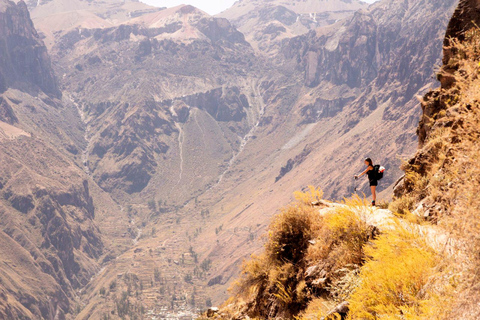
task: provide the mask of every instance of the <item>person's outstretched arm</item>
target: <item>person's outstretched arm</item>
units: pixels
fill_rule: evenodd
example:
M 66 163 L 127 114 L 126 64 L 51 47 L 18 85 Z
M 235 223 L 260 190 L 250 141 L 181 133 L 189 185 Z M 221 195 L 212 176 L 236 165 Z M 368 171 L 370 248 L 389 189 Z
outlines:
M 360 175 L 356 175 L 354 176 L 355 178 L 356 179 L 366 174 L 368 171 L 373 169 L 373 167 L 369 166 L 370 167 L 366 167 L 368 168 L 364 170 L 366 171 L 363 171 Z

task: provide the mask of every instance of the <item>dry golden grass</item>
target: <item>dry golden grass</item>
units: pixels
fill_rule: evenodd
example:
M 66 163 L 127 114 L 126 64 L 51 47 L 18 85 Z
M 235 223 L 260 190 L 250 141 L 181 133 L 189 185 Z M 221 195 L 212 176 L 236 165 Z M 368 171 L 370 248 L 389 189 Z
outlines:
M 430 98 L 425 103 L 441 107 L 441 110 L 430 119 L 426 120 L 432 128 L 427 137 L 424 146 L 417 155 L 414 164 L 406 164 L 406 193 L 391 204 L 390 208 L 402 214 L 411 212 L 420 202 L 433 213 L 436 222 L 456 239 L 460 251 L 458 260 L 449 266 L 458 273 L 455 283 L 456 301 L 450 302 L 454 305 L 451 314 L 442 318 L 467 319 L 478 319 L 480 315 L 477 305 L 480 301 L 478 284 L 480 280 L 478 272 L 480 265 L 480 200 L 478 196 L 480 188 L 480 150 L 479 146 L 480 128 L 480 30 L 476 28 L 469 31 L 464 42 L 452 40 L 450 50 L 454 55 L 440 74 L 445 75 L 446 70 L 456 70 L 453 75 L 447 75 L 455 78 L 452 87 L 435 90 L 434 94 L 426 95 Z
M 371 246 L 366 247 L 366 253 L 369 258 L 366 264 L 362 267 L 360 275 L 360 285 L 354 292 L 350 299 L 350 308 L 349 319 L 397 319 L 401 318 L 408 319 L 425 319 L 426 312 L 429 308 L 428 303 L 429 298 L 428 293 L 425 289 L 429 280 L 435 273 L 435 269 L 440 260 L 434 250 L 427 245 L 424 237 L 417 232 L 404 228 L 401 224 L 397 224 L 394 229 L 387 231 L 376 239 Z

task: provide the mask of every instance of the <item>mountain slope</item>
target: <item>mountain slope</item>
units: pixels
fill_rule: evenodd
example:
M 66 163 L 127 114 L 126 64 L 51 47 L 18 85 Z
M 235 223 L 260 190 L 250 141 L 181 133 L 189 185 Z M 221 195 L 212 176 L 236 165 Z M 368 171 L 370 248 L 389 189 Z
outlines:
M 0 236 L 2 240 L 0 259 L 2 266 L 0 270 L 0 319 L 63 319 L 71 317 L 78 305 L 77 290 L 87 284 L 98 269 L 102 255 L 121 251 L 123 239 L 111 245 L 116 233 L 127 229 L 117 214 L 113 214 L 118 223 L 117 231 L 101 230 L 110 238 L 104 241 L 95 219 L 103 227 L 106 220 L 103 209 L 107 206 L 113 211 L 116 206 L 112 200 L 95 186 L 82 169 L 78 158 L 84 143 L 81 119 L 75 107 L 62 99 L 46 48 L 34 28 L 25 4 L 2 1 L 0 5 L 2 60 L 1 76 L 2 80 L 0 130 L 1 177 L 0 186 L 1 197 L 0 204 Z M 105 243 L 110 247 L 105 250 Z
M 91 1 L 81 0 L 49 0 L 45 1 L 37 0 L 26 1 L 36 27 L 42 34 L 47 47 L 51 48 L 55 42 L 55 38 L 60 34 L 65 33 L 77 28 L 104 28 L 114 26 L 136 17 L 155 12 L 163 9 L 150 6 L 138 1 L 126 1 L 110 0 L 92 3 Z
M 361 1 L 338 1 L 334 0 L 324 1 L 276 1 L 254 0 L 243 0 L 237 2 L 230 8 L 218 15 L 231 21 L 241 32 L 245 34 L 248 41 L 256 48 L 273 56 L 278 53 L 278 49 L 282 40 L 306 33 L 321 26 L 325 26 L 346 18 L 352 15 L 355 11 L 367 8 L 367 4 Z
M 239 146 L 238 140 L 246 134 L 260 111 L 255 99 L 249 98 L 250 86 L 241 79 L 259 65 L 253 52 L 241 33 L 237 32 L 225 19 L 211 18 L 204 13 L 190 6 L 182 6 L 133 19 L 123 26 L 104 29 L 83 29 L 80 36 L 76 30 L 68 33 L 59 40 L 53 51 L 58 62 L 56 66 L 58 74 L 65 74 L 64 88 L 82 108 L 86 115 L 86 120 L 91 132 L 88 165 L 94 177 L 105 190 L 117 193 L 120 197 L 122 191 L 127 194 L 166 199 L 173 205 L 180 205 L 208 186 L 216 182 L 225 165 Z M 204 148 L 214 136 L 223 138 L 210 147 Z M 205 141 L 197 140 L 201 134 Z

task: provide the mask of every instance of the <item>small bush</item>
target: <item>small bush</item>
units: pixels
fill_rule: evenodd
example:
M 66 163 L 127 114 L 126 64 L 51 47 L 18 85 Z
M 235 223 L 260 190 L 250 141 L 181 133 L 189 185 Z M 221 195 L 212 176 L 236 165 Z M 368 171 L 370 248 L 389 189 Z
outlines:
M 286 262 L 290 262 L 296 264 L 301 263 L 311 240 L 316 238 L 319 227 L 320 217 L 317 211 L 310 207 L 305 205 L 291 205 L 286 208 L 278 215 L 274 217 L 269 229 L 268 235 L 269 239 L 266 245 L 266 251 L 269 258 L 276 264 L 280 264 Z
M 244 264 L 241 278 L 234 286 L 236 305 L 246 308 L 243 312 L 251 317 L 265 318 L 277 315 L 283 317 L 290 318 L 306 307 L 309 293 L 303 278 L 306 265 L 305 257 L 311 242 L 317 237 L 322 219 L 317 210 L 310 205 L 312 193 L 318 198 L 320 191 L 311 189 L 309 194 L 296 193 L 297 201 L 283 209 L 280 214 L 274 217 L 270 225 L 264 253 L 254 257 Z
M 366 223 L 366 216 L 371 213 L 371 208 L 361 199 L 357 197 L 349 200 L 345 200 L 344 206 L 340 206 L 323 217 L 323 223 L 316 241 L 314 245 L 310 246 L 307 257 L 310 265 L 314 264 L 319 261 L 323 262 L 324 268 L 335 278 L 339 278 L 332 274 L 339 270 L 347 268 L 353 270 L 362 264 L 365 258 L 363 247 L 366 242 L 374 235 L 375 230 Z
M 389 206 L 389 210 L 400 215 L 406 215 L 410 213 L 414 209 L 413 207 L 415 203 L 416 202 L 414 197 L 407 195 L 394 199 Z
M 297 202 L 301 204 L 311 205 L 312 203 L 317 202 L 321 200 L 323 196 L 323 191 L 320 189 L 313 186 L 308 186 L 308 191 L 304 192 L 299 191 L 295 192 L 294 191 L 294 196 Z

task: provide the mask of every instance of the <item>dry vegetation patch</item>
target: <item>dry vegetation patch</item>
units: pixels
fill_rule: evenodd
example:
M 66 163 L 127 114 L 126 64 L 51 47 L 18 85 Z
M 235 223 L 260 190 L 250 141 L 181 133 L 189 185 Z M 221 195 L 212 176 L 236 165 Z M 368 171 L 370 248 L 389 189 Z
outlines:
M 455 283 L 456 301 L 451 301 L 452 314 L 448 317 L 455 319 L 478 319 L 480 315 L 478 308 L 479 296 L 479 284 L 478 269 L 480 265 L 480 257 L 478 253 L 480 248 L 480 226 L 479 222 L 480 202 L 478 195 L 480 188 L 480 150 L 479 146 L 480 128 L 480 31 L 477 27 L 467 32 L 463 41 L 450 39 L 451 46 L 445 49 L 451 58 L 438 74 L 444 86 L 427 94 L 422 104 L 425 111 L 420 127 L 420 131 L 423 145 L 414 158 L 403 166 L 406 172 L 403 192 L 392 204 L 390 208 L 400 213 L 413 212 L 421 217 L 429 217 L 456 240 L 459 259 L 449 266 L 457 273 Z
M 226 304 L 221 317 L 234 319 L 245 317 L 267 319 L 273 318 L 292 319 L 306 309 L 311 310 L 326 309 L 333 305 L 334 301 L 338 301 L 348 296 L 356 285 L 359 269 L 365 260 L 363 247 L 372 237 L 374 231 L 357 207 L 365 204 L 359 199 L 348 201 L 330 213 L 322 214 L 310 203 L 319 201 L 322 194 L 319 189 L 311 188 L 307 193 L 295 193 L 296 201 L 282 210 L 280 214 L 274 217 L 269 228 L 264 252 L 244 264 L 241 277 L 232 288 L 233 296 Z

